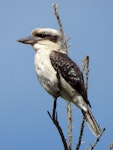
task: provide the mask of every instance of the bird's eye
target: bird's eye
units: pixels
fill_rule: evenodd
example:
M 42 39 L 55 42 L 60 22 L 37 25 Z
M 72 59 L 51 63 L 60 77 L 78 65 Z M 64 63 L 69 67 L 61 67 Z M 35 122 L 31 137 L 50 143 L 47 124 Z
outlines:
M 35 37 L 39 37 L 43 38 L 47 36 L 44 34 L 35 33 L 34 35 Z
M 38 38 L 39 37 L 43 38 L 47 36 L 44 34 L 38 34 Z

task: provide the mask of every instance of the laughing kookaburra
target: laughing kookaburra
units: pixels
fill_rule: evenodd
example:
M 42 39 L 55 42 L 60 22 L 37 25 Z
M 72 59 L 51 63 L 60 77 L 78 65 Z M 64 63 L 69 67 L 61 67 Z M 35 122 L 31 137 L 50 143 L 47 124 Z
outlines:
M 45 90 L 54 97 L 54 98 L 58 96 L 58 92 L 59 88 L 58 83 L 58 78 L 57 73 L 59 73 L 60 79 L 60 96 L 67 101 L 70 101 L 78 107 L 86 118 L 86 121 L 89 127 L 95 136 L 97 137 L 100 135 L 101 131 L 98 124 L 97 123 L 91 112 L 90 108 L 91 106 L 89 100 L 88 102 L 87 92 L 84 85 L 83 75 L 79 68 L 77 64 L 69 58 L 66 51 L 64 51 L 64 38 L 62 34 L 58 31 L 54 29 L 48 28 L 37 28 L 32 31 L 31 35 L 25 38 L 20 39 L 17 41 L 26 44 L 30 44 L 35 50 L 35 56 L 34 63 L 37 76 L 39 81 Z

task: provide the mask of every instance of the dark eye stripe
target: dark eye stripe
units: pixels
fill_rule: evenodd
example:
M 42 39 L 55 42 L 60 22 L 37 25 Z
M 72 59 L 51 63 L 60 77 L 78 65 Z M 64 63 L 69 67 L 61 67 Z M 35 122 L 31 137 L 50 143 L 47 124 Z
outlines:
M 58 38 L 58 36 L 54 35 L 55 36 L 51 35 L 50 35 L 43 33 L 39 34 L 41 33 L 35 33 L 34 35 L 35 37 L 39 37 L 43 38 L 47 40 L 49 40 L 53 42 L 57 42 Z
M 37 33 L 33 35 L 37 37 L 45 38 L 47 35 L 43 34 L 40 34 Z

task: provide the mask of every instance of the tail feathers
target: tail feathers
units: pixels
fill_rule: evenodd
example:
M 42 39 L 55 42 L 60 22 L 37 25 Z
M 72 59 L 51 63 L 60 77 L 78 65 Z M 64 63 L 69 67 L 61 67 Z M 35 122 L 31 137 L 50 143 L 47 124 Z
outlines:
M 88 126 L 92 132 L 96 137 L 100 137 L 98 136 L 100 135 L 102 131 L 96 121 L 91 111 L 90 112 L 90 107 L 87 112 L 83 112 L 83 115 L 84 113 L 86 120 L 86 124 L 87 122 Z

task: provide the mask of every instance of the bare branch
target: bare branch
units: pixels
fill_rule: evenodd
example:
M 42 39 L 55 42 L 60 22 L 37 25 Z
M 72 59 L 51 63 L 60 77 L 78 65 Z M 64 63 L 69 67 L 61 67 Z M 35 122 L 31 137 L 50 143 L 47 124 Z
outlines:
M 72 148 L 72 116 L 71 103 L 69 100 L 67 103 L 67 110 L 68 124 L 68 150 L 71 150 Z
M 85 82 L 85 87 L 88 92 L 88 81 L 89 67 L 89 56 L 87 54 L 83 60 L 82 70 L 83 74 L 85 70 L 85 79 L 86 77 Z
M 82 115 L 82 121 L 80 131 L 80 135 L 78 140 L 78 144 L 76 146 L 76 150 L 79 150 L 81 145 L 83 133 L 84 129 L 85 117 L 86 116 Z
M 58 9 L 59 5 L 57 4 L 53 4 L 54 12 L 55 15 L 58 22 L 59 28 L 60 31 L 63 36 L 63 40 L 64 44 L 63 50 L 66 52 L 68 52 L 67 49 L 67 42 L 64 32 L 63 28 L 59 14 Z
M 64 34 L 63 28 L 60 18 L 58 11 L 58 9 L 59 5 L 57 4 L 53 4 L 54 12 L 55 15 L 58 22 L 59 28 L 61 33 Z
M 86 70 L 85 73 L 86 79 L 85 86 L 87 91 L 88 89 L 88 81 L 89 67 L 89 57 L 87 54 L 85 58 L 83 61 L 84 63 L 82 69 L 83 71 Z M 93 145 L 92 144 L 89 150 L 93 150 L 96 145 L 100 139 L 102 135 L 105 130 L 105 128 L 104 128 L 101 133 L 99 137 L 97 137 L 97 138 Z
M 53 107 L 52 118 L 57 118 L 57 114 L 56 110 L 57 104 L 57 98 L 55 98 L 54 101 Z

